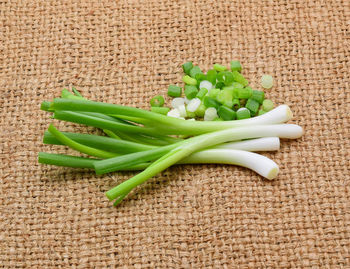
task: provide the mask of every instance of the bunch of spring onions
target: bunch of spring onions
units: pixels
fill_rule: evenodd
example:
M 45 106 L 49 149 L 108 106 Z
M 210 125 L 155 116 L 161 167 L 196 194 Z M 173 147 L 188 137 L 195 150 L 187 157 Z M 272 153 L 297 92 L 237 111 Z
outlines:
M 207 110 L 216 107 L 209 106 L 204 109 L 204 120 L 194 120 L 187 115 L 182 118 L 191 118 L 187 121 L 178 116 L 164 115 L 164 112 L 153 108 L 165 108 L 159 98 L 153 99 L 152 103 L 158 106 L 152 106 L 151 111 L 125 106 L 87 100 L 73 87 L 73 93 L 65 89 L 62 91 L 61 98 L 57 98 L 50 102 L 44 101 L 41 106 L 42 110 L 53 113 L 54 119 L 82 124 L 102 129 L 106 135 L 96 135 L 65 132 L 60 132 L 51 124 L 45 133 L 43 140 L 45 144 L 64 145 L 91 157 L 85 157 L 39 152 L 39 163 L 70 167 L 94 169 L 98 175 L 115 171 L 142 170 L 139 174 L 120 184 L 107 192 L 106 196 L 117 205 L 136 187 L 162 171 L 175 164 L 204 163 L 219 163 L 239 165 L 253 170 L 265 178 L 274 179 L 277 175 L 279 170 L 277 164 L 268 158 L 252 152 L 278 150 L 280 143 L 279 138 L 295 139 L 301 136 L 303 132 L 302 128 L 295 124 L 283 124 L 292 118 L 292 113 L 287 105 L 282 105 L 260 114 L 256 108 L 251 112 L 248 100 L 254 100 L 251 95 L 244 99 L 236 95 L 241 91 L 233 86 L 233 90 L 227 87 L 243 82 L 244 77 L 238 72 L 236 63 L 230 71 L 220 65 L 213 65 L 217 76 L 224 71 L 224 86 L 219 88 L 220 79 L 209 79 L 211 72 L 199 76 L 191 74 L 193 67 L 189 70 L 184 67 L 185 73 L 190 72 L 183 80 L 187 85 L 192 84 L 198 86 L 196 96 L 204 89 L 208 90 L 202 98 L 209 97 L 219 104 L 218 109 L 223 106 L 235 112 L 231 120 L 224 119 L 219 115 L 211 120 L 206 117 Z M 238 119 L 238 108 L 233 105 L 233 99 L 238 99 L 240 105 L 245 104 L 250 113 L 248 118 Z M 212 89 L 220 89 L 216 96 L 226 90 L 232 94 L 222 94 L 226 97 L 220 101 L 209 96 Z M 240 74 L 233 79 L 225 80 L 235 71 Z M 209 89 L 199 86 L 206 82 Z M 264 108 L 262 99 L 258 109 Z M 248 88 L 246 82 L 242 89 Z M 201 101 L 199 106 L 206 104 Z M 190 101 L 185 108 L 187 111 Z M 214 120 L 219 117 L 223 120 Z

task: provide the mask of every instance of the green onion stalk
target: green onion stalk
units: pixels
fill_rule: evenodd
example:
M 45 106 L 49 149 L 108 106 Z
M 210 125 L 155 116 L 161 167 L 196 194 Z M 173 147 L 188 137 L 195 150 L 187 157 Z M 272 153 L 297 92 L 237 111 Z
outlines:
M 244 127 L 219 131 L 212 133 L 190 138 L 178 145 L 178 147 L 174 148 L 164 155 L 143 171 L 137 175 L 106 192 L 106 195 L 109 200 L 117 200 L 117 203 L 121 202 L 122 198 L 126 196 L 131 190 L 172 165 L 178 162 L 192 153 L 201 149 L 230 141 L 260 137 L 264 137 L 277 136 L 283 138 L 297 138 L 301 136 L 303 132 L 302 128 L 300 126 L 291 124 L 280 124 L 276 125 L 265 125 Z M 97 161 L 93 164 L 97 173 L 103 172 L 106 167 L 105 160 Z M 107 166 L 111 164 L 108 163 Z

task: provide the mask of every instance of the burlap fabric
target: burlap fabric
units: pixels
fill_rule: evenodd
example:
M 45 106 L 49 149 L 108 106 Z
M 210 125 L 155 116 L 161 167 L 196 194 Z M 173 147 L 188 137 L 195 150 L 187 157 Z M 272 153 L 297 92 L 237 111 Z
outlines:
M 105 268 L 109 267 L 168 268 L 350 268 L 350 174 L 350 132 L 349 33 L 350 1 L 181 1 L 152 1 L 0 1 L 0 146 L 0 268 Z M 62 88 L 74 85 L 86 96 L 93 99 L 146 108 L 150 97 L 157 93 L 166 94 L 167 85 L 181 80 L 180 64 L 189 59 L 207 70 L 214 62 L 228 64 L 231 59 L 240 59 L 244 66 L 244 75 L 258 88 L 260 75 L 266 72 L 274 76 L 277 85 L 266 94 L 277 103 L 290 105 L 295 115 L 293 122 L 305 127 L 305 135 L 297 141 L 283 141 L 280 152 L 267 154 L 280 165 L 281 173 L 275 182 L 266 181 L 247 169 L 222 165 L 188 165 L 169 169 L 140 188 L 116 208 L 104 197 L 105 191 L 133 175 L 133 173 L 116 173 L 100 176 L 85 171 L 39 165 L 36 158 L 39 151 L 66 152 L 62 147 L 41 146 L 42 136 L 50 121 L 49 115 L 39 110 L 40 102 L 58 96 Z M 55 122 L 61 130 L 93 131 L 93 129 Z

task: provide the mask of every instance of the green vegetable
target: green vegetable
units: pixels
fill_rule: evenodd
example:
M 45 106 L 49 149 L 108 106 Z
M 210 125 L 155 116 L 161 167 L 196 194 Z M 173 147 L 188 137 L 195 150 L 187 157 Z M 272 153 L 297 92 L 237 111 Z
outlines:
M 182 90 L 181 87 L 174 85 L 169 85 L 168 90 L 168 95 L 172 97 L 180 97 L 181 95 Z
M 218 114 L 220 117 L 221 118 L 226 121 L 233 120 L 234 120 L 236 116 L 236 112 L 225 106 L 221 106 L 218 110 Z
M 197 85 L 197 80 L 187 75 L 183 76 L 183 79 L 182 79 L 185 84 L 190 85 L 195 85 L 193 86 Z
M 265 96 L 263 91 L 253 90 L 252 91 L 251 99 L 255 100 L 256 101 L 260 104 L 262 104 L 264 100 L 264 96 Z
M 243 86 L 247 86 L 248 85 L 248 81 L 244 78 L 244 76 L 237 71 L 234 71 L 232 72 L 234 80 L 239 83 L 243 85 Z
M 157 113 L 165 115 L 170 111 L 170 108 L 166 107 L 151 107 L 151 111 Z
M 237 110 L 236 114 L 237 120 L 241 120 L 250 118 L 251 117 L 250 112 L 247 108 L 239 108 L 241 109 Z
M 78 90 L 74 87 L 72 87 L 72 90 L 75 95 L 79 97 L 82 97 L 83 99 L 83 97 Z
M 204 117 L 205 112 L 206 108 L 206 107 L 202 102 L 195 112 L 195 115 L 198 117 Z
M 200 82 L 207 79 L 206 75 L 203 74 L 203 73 L 199 73 L 195 75 L 195 78 L 197 82 L 198 87 L 200 83 Z
M 208 96 L 205 96 L 203 100 L 203 103 L 205 107 L 210 108 L 208 107 L 213 107 L 217 109 L 220 105 L 216 100 Z
M 220 89 L 224 87 L 225 86 L 224 82 L 220 82 L 220 81 L 216 83 L 215 87 Z
M 91 101 L 86 99 L 74 88 L 72 93 L 66 89 L 62 90 L 60 98 L 56 98 L 52 102 L 44 101 L 40 108 L 51 113 L 55 119 L 101 128 L 108 136 L 61 132 L 51 125 L 45 133 L 43 143 L 66 146 L 95 158 L 90 158 L 59 154 L 39 153 L 39 163 L 71 167 L 94 169 L 97 174 L 129 170 L 143 170 L 142 172 L 105 193 L 109 200 L 115 200 L 115 205 L 121 202 L 131 190 L 171 165 L 183 163 L 224 163 L 241 165 L 250 168 L 270 180 L 278 174 L 278 166 L 267 157 L 244 151 L 248 150 L 276 150 L 279 146 L 279 138 L 296 138 L 302 136 L 302 129 L 297 125 L 280 124 L 290 119 L 292 115 L 288 106 L 280 106 L 274 109 L 272 101 L 264 99 L 264 92 L 252 90 L 248 85 L 248 81 L 240 74 L 241 68 L 239 61 L 231 61 L 231 72 L 223 65 L 215 64 L 213 69 L 204 74 L 198 66 L 193 66 L 192 61 L 183 64 L 186 99 L 181 97 L 182 88 L 171 84 L 168 89 L 168 96 L 177 97 L 170 102 L 174 109 L 164 108 L 164 98 L 158 95 L 151 99 L 151 111 L 125 106 Z M 196 121 L 193 117 L 201 117 L 204 121 L 200 119 Z M 192 119 L 185 121 L 185 116 Z M 264 116 L 251 117 L 257 114 Z M 237 142 L 229 141 L 244 140 Z
M 245 87 L 241 84 L 237 82 L 233 82 L 232 85 L 233 88 L 243 88 Z
M 214 64 L 213 68 L 218 72 L 219 72 L 227 70 L 228 69 L 224 66 L 219 64 Z
M 225 130 L 207 134 L 187 139 L 186 142 L 180 142 L 181 144 L 171 150 L 145 169 L 145 170 L 128 180 L 120 184 L 107 192 L 106 195 L 109 200 L 117 200 L 116 205 L 133 189 L 155 175 L 196 151 L 222 143 L 230 141 L 250 138 L 270 136 L 291 137 L 299 137 L 302 131 L 298 128 L 293 135 L 290 134 L 291 130 L 294 126 L 290 128 L 284 128 L 280 125 L 259 125 L 261 126 L 245 127 Z M 96 171 L 100 171 L 100 164 L 106 160 L 96 161 L 94 164 Z M 223 122 L 215 122 L 218 124 L 225 123 Z
M 151 107 L 162 107 L 164 104 L 164 98 L 162 96 L 158 95 L 154 97 L 150 100 L 150 103 Z
M 259 109 L 258 114 L 258 116 L 262 115 L 266 113 L 267 112 L 261 109 Z
M 204 88 L 200 89 L 196 96 L 197 98 L 202 99 L 203 99 L 203 98 L 208 92 L 208 90 Z
M 232 106 L 233 110 L 237 111 L 241 106 L 240 104 L 240 100 L 235 98 L 234 100 L 233 98 L 233 102 Z
M 188 97 L 186 98 L 190 100 L 194 98 L 195 98 L 198 93 L 198 89 L 195 86 L 191 85 L 185 85 L 185 92 L 184 90 L 185 96 Z
M 253 99 L 248 99 L 245 107 L 248 109 L 249 109 L 251 115 L 255 115 L 258 112 L 260 104 L 256 101 Z
M 236 96 L 240 99 L 247 99 L 251 97 L 252 95 L 252 89 L 249 87 L 244 87 L 246 88 L 238 89 L 238 96 Z
M 216 99 L 219 103 L 224 104 L 225 102 L 229 102 L 233 100 L 233 91 L 229 89 L 227 89 L 223 90 L 225 89 L 222 90 L 217 94 Z
M 271 100 L 267 99 L 265 99 L 262 104 L 262 106 L 263 110 L 267 112 L 273 109 L 274 105 L 274 104 Z
M 212 99 L 216 98 L 216 97 L 221 90 L 217 88 L 213 88 L 215 89 L 211 89 L 209 93 L 209 97 L 214 98 Z
M 261 84 L 263 88 L 269 89 L 273 87 L 273 80 L 272 76 L 268 75 L 263 75 L 261 79 Z
M 190 77 L 195 78 L 197 74 L 202 74 L 202 73 L 201 69 L 197 66 L 192 66 L 194 67 L 190 70 L 189 75 Z
M 232 73 L 233 72 L 225 71 L 221 71 L 223 72 L 219 72 L 217 76 L 217 80 L 220 82 L 224 83 L 224 85 L 227 85 L 225 86 L 232 84 L 234 81 L 234 77 Z
M 60 154 L 56 154 L 40 152 L 39 151 L 38 158 L 39 163 L 45 164 L 49 164 L 59 166 L 71 167 L 76 168 L 87 168 L 94 169 L 93 163 L 99 159 L 93 159 L 74 156 L 64 155 Z
M 232 71 L 236 71 L 241 72 L 242 67 L 240 62 L 236 60 L 235 61 L 231 61 L 230 63 L 231 69 Z
M 182 67 L 185 74 L 189 75 L 190 71 L 193 67 L 193 66 L 192 62 L 187 62 L 183 64 Z
M 216 84 L 216 80 L 217 74 L 216 70 L 212 69 L 210 71 L 209 69 L 206 76 L 208 81 L 209 81 L 214 85 Z
M 82 153 L 86 153 L 86 154 L 100 158 L 111 158 L 117 156 L 118 156 L 118 154 L 109 152 L 102 150 L 101 150 L 78 143 L 72 140 L 59 131 L 51 124 L 49 125 L 48 131 L 58 140 L 65 145 L 66 145 Z

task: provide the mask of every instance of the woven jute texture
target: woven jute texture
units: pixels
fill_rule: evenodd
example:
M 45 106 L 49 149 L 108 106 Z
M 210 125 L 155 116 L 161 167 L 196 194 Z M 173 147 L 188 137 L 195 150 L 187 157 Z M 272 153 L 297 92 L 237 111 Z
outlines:
M 282 268 L 350 268 L 350 84 L 349 79 L 350 63 L 350 2 L 345 0 L 313 1 L 273 1 L 269 0 L 225 1 L 102 1 L 0 1 L 0 268 Z M 281 151 L 266 154 L 279 164 L 281 172 L 275 181 L 267 181 L 247 169 L 224 165 L 187 165 L 170 168 L 138 189 L 116 208 L 106 199 L 104 192 L 135 174 L 130 172 L 97 176 L 88 171 L 41 165 L 37 163 L 37 152 L 67 152 L 63 147 L 42 145 L 43 132 L 53 120 L 39 109 L 40 102 L 59 96 L 61 88 L 75 86 L 87 97 L 96 100 L 147 108 L 149 99 L 157 93 L 166 95 L 168 85 L 181 81 L 181 63 L 190 60 L 207 70 L 214 63 L 228 64 L 231 59 L 239 59 L 244 65 L 243 74 L 250 80 L 253 87 L 260 89 L 259 80 L 265 72 L 275 77 L 275 87 L 265 93 L 278 104 L 287 103 L 295 113 L 292 122 L 305 127 L 305 135 L 296 141 L 282 141 Z M 60 129 L 93 132 L 93 128 L 53 121 Z

